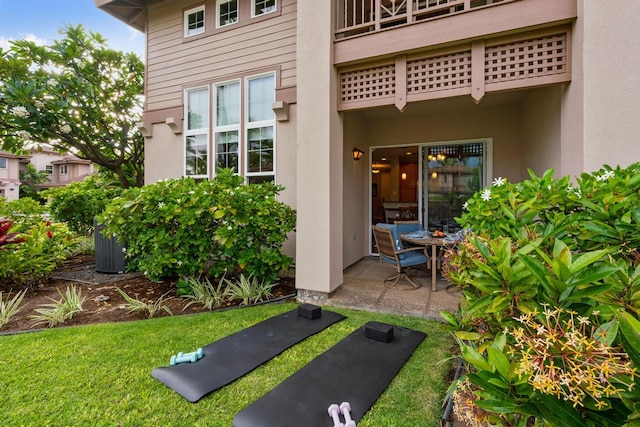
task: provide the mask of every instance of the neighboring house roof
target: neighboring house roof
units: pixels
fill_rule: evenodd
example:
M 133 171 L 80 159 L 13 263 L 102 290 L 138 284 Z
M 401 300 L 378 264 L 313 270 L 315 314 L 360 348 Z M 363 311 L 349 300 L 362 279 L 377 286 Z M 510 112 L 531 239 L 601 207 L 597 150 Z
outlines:
M 53 161 L 52 160 L 51 164 L 91 164 L 91 161 L 83 159 L 81 159 L 75 156 L 71 155 L 64 155 L 62 159 Z
M 94 4 L 99 8 L 121 21 L 138 30 L 144 33 L 145 31 L 146 18 L 145 1 L 143 0 L 94 0 Z

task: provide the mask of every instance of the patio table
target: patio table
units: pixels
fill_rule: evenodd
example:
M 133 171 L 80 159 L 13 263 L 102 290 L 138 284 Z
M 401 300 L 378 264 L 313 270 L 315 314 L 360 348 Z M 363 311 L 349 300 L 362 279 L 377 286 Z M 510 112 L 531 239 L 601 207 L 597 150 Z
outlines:
M 403 241 L 420 246 L 431 246 L 431 291 L 436 293 L 437 289 L 436 285 L 437 275 L 437 256 L 436 256 L 438 247 L 452 242 L 447 241 L 445 238 L 432 237 L 425 235 L 425 237 L 415 237 L 415 233 L 407 233 L 399 235 Z

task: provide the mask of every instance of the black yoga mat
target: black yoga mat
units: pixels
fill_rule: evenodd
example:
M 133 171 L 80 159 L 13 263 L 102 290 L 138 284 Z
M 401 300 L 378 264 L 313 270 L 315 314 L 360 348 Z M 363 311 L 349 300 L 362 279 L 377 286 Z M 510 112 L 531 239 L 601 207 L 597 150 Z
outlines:
M 320 355 L 265 395 L 238 413 L 232 422 L 235 427 L 334 426 L 332 418 L 327 414 L 328 407 L 334 403 L 339 405 L 343 402 L 349 402 L 351 409 L 351 416 L 354 421 L 358 422 L 375 402 L 424 338 L 426 334 L 414 330 L 393 326 L 393 339 L 387 343 L 367 338 L 364 331 L 366 326 L 392 326 L 370 321 L 368 324 L 352 333 L 326 352 Z M 340 419 L 344 424 L 344 416 Z
M 298 310 L 292 310 L 264 321 L 203 347 L 203 358 L 194 363 L 185 363 L 153 369 L 151 375 L 174 390 L 190 402 L 196 402 L 207 394 L 232 382 L 294 345 L 312 335 L 345 318 L 343 315 L 329 311 L 321 310 L 320 318 L 310 319 L 298 315 Z M 188 348 L 185 352 L 196 350 Z

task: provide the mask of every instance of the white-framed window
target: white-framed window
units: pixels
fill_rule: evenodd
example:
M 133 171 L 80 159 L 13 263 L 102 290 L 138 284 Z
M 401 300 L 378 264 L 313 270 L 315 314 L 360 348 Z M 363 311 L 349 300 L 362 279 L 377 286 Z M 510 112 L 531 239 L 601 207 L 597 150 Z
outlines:
M 184 133 L 185 137 L 185 154 L 184 175 L 196 178 L 208 178 L 209 172 L 209 87 L 202 87 L 200 88 L 190 89 L 185 91 L 186 116 L 185 118 L 186 128 Z
M 277 5 L 276 0 L 252 0 L 252 17 L 256 17 L 264 15 L 270 13 L 277 11 Z
M 273 181 L 275 177 L 275 115 L 272 109 L 272 105 L 275 99 L 275 74 L 270 74 L 246 78 L 245 126 L 246 134 L 245 142 L 246 175 L 248 183 L 256 183 L 266 181 Z
M 184 37 L 188 37 L 204 33 L 205 29 L 205 7 L 206 6 L 203 5 L 184 11 Z
M 232 169 L 235 173 L 239 173 L 240 158 L 241 112 L 241 94 L 240 81 L 237 80 L 214 85 L 215 89 L 214 132 L 216 156 L 216 164 L 215 168 L 216 172 L 222 168 L 227 168 Z
M 68 165 L 60 165 L 59 168 L 59 172 L 62 176 L 63 175 L 68 173 Z
M 7 158 L 4 158 L 0 157 L 0 169 L 7 169 L 8 167 L 8 162 Z
M 217 0 L 216 5 L 216 28 L 224 27 L 238 22 L 238 0 Z
M 49 175 L 53 175 L 53 165 L 46 165 L 45 164 L 44 169 Z

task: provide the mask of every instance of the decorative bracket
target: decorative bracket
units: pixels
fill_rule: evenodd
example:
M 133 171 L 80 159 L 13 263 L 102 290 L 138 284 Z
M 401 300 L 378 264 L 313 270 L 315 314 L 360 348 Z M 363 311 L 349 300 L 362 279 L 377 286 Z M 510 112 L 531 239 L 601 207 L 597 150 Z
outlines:
M 276 116 L 276 120 L 280 122 L 287 121 L 289 120 L 289 103 L 284 101 L 276 101 L 272 104 L 272 108 Z
M 181 119 L 177 119 L 176 121 L 175 117 L 167 117 L 165 121 L 165 122 L 170 128 L 174 134 L 182 134 L 183 130 L 183 124 L 182 126 L 183 120 Z
M 147 128 L 144 122 L 138 122 L 137 121 L 136 126 L 140 132 L 145 138 L 149 138 L 153 136 L 152 133 L 152 128 Z

